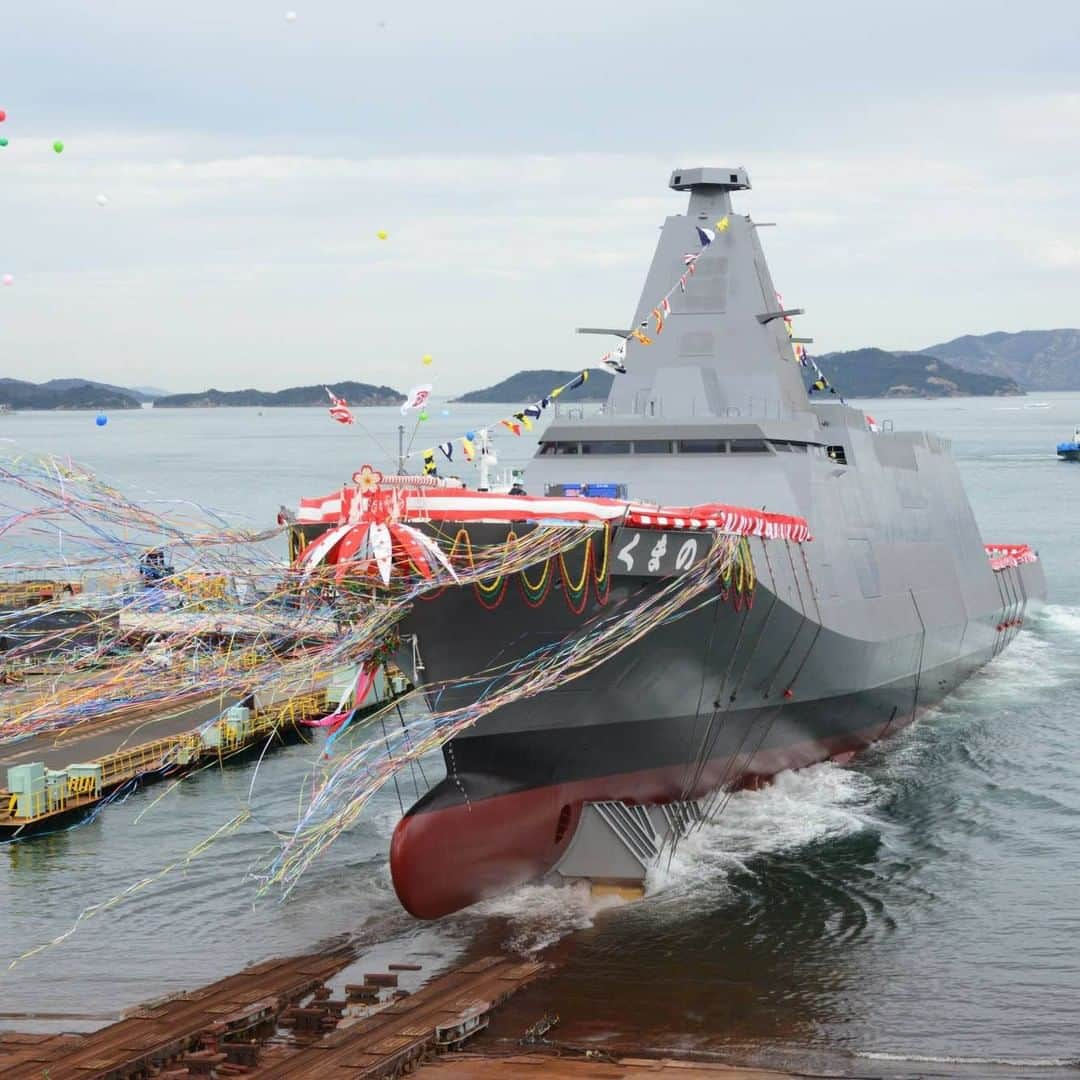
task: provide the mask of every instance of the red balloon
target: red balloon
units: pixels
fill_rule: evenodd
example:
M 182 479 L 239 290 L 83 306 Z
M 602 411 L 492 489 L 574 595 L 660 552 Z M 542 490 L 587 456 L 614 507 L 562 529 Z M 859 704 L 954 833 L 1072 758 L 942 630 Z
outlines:
M 7 115 L 4 110 L 0 109 L 0 122 L 6 120 Z

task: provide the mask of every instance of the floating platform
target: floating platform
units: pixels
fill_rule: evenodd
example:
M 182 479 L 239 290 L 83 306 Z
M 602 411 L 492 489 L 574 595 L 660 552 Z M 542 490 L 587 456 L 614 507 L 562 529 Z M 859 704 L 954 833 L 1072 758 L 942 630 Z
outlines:
M 284 740 L 296 736 L 302 722 L 325 715 L 329 707 L 326 689 L 312 691 L 254 709 L 231 704 L 228 696 L 198 697 L 187 707 L 149 715 L 146 710 L 126 711 L 76 725 L 61 732 L 48 732 L 0 745 L 0 775 L 7 782 L 0 789 L 0 840 L 8 840 L 59 827 L 73 818 L 90 812 L 124 785 L 164 775 L 174 775 L 214 759 L 223 760 L 263 742 L 274 731 Z

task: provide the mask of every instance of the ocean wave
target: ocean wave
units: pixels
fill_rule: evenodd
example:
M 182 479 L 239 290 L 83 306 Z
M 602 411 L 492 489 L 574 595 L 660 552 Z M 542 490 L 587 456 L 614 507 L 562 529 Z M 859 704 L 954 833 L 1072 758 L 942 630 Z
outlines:
M 854 1056 L 865 1059 L 901 1063 L 1007 1067 L 1018 1068 L 1080 1068 L 1080 1058 L 1024 1058 L 935 1055 L 922 1055 L 898 1052 L 878 1051 L 854 1051 Z

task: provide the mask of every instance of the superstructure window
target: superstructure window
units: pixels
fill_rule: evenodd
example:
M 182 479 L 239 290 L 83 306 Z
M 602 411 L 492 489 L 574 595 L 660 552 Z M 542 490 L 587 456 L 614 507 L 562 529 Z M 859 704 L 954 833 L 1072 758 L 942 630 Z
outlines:
M 672 451 L 672 445 L 670 440 L 635 440 L 633 444 L 633 449 L 635 454 L 670 454 Z
M 747 453 L 765 453 L 769 451 L 765 440 L 755 439 L 733 439 L 731 442 L 731 452 L 734 453 L 742 452 Z
M 625 441 L 598 441 L 582 442 L 581 447 L 581 454 L 599 455 L 628 454 L 630 450 L 630 443 Z
M 829 458 L 836 463 L 842 465 L 847 465 L 845 448 L 841 445 L 835 445 L 826 447 L 826 452 Z
M 771 440 L 770 444 L 774 450 L 781 452 L 790 452 L 792 448 L 789 442 L 782 440 Z
M 679 453 L 693 453 L 718 454 L 727 452 L 727 440 L 679 440 L 677 444 Z

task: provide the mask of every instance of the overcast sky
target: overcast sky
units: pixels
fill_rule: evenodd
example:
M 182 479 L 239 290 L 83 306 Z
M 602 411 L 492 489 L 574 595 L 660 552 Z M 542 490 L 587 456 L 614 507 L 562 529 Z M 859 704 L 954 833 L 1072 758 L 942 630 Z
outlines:
M 797 328 L 824 350 L 870 345 L 911 349 L 965 334 L 1080 324 L 1080 5 L 1073 0 L 860 2 L 548 0 L 544 3 L 321 0 L 107 0 L 8 0 L 0 24 L 0 137 L 0 272 L 15 276 L 0 292 L 0 375 L 36 380 L 68 375 L 177 389 L 274 387 L 346 378 L 403 387 L 431 372 L 438 392 L 457 393 L 528 367 L 574 368 L 594 361 L 600 340 L 573 335 L 575 325 L 624 325 L 634 308 L 663 217 L 684 210 L 686 197 L 665 187 L 673 167 L 745 165 L 755 189 L 736 198 L 738 208 L 779 226 L 761 234 L 784 302 L 808 309 Z

